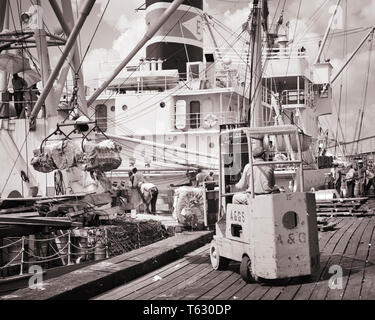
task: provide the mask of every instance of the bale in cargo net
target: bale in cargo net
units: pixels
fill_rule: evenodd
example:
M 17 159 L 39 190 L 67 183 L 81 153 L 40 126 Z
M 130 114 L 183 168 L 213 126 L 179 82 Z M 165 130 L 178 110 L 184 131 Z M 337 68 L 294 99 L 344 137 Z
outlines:
M 68 140 L 55 141 L 57 142 L 50 143 L 43 148 L 43 153 L 38 150 L 34 150 L 34 156 L 31 161 L 31 163 L 36 171 L 47 173 L 51 172 L 57 169 L 63 170 L 64 169 L 70 168 L 76 165 L 76 161 L 77 147 L 72 141 Z
M 76 155 L 78 151 L 78 147 L 72 141 L 68 140 L 63 140 L 46 146 L 50 151 L 53 160 L 57 168 L 61 170 L 70 168 L 76 165 Z
M 106 172 L 116 169 L 121 165 L 122 160 L 120 156 L 121 146 L 111 140 L 105 140 L 99 143 L 92 141 L 85 144 L 85 151 L 83 155 L 84 170 L 89 171 L 96 170 Z
M 53 171 L 57 169 L 57 168 L 51 156 L 48 152 L 42 152 L 41 154 L 39 149 L 35 151 L 34 152 L 34 156 L 31 160 L 31 164 L 36 171 L 44 173 L 48 173 Z
M 174 199 L 174 215 L 177 219 L 180 224 L 194 228 L 198 227 L 198 225 L 204 223 L 204 211 L 203 190 L 202 188 L 186 187 L 181 187 L 175 190 Z

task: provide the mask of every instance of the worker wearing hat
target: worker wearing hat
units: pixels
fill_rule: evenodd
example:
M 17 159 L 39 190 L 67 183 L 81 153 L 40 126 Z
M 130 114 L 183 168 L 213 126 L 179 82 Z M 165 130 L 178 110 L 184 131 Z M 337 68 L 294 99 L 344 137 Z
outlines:
M 341 189 L 342 173 L 341 168 L 340 170 L 338 162 L 333 162 L 333 168 L 331 169 L 331 173 L 333 181 L 333 186 L 340 195 L 341 193 Z
M 364 167 L 363 159 L 358 161 L 358 166 L 356 172 L 355 178 L 356 182 L 359 186 L 358 187 L 359 189 L 358 194 L 359 192 L 358 196 L 364 196 L 365 190 L 366 171 L 366 170 Z
M 275 181 L 274 170 L 272 166 L 253 166 L 254 180 L 254 191 L 256 195 L 263 194 L 269 194 L 275 192 Z M 233 196 L 233 204 L 248 204 L 248 195 L 252 193 L 251 178 L 251 168 L 250 164 L 247 164 L 244 169 L 240 181 L 236 184 L 236 188 L 243 192 L 237 193 Z M 259 162 L 263 162 L 265 155 L 265 150 L 261 147 L 255 147 L 253 153 L 254 163 Z

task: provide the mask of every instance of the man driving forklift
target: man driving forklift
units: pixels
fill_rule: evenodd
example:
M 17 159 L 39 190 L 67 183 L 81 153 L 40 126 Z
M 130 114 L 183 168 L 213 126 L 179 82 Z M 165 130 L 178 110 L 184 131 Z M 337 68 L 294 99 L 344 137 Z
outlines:
M 275 186 L 275 181 L 274 170 L 272 166 L 253 166 L 254 178 L 254 190 L 255 194 L 269 194 L 279 192 L 279 191 Z M 251 167 L 249 162 L 244 168 L 240 181 L 235 185 L 236 189 L 243 192 L 237 193 L 233 196 L 233 204 L 248 204 L 248 195 L 251 194 L 251 183 L 250 185 Z M 261 147 L 255 147 L 253 153 L 254 163 L 259 162 L 263 162 L 265 158 L 265 150 Z M 244 192 L 242 191 L 247 190 Z

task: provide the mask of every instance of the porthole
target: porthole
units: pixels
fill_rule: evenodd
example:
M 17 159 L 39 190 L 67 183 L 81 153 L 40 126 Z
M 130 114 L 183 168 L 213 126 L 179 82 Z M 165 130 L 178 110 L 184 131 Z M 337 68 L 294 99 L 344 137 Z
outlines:
M 127 105 L 123 105 L 122 108 L 123 111 L 127 111 L 128 108 Z
M 211 149 L 215 147 L 215 144 L 212 142 L 209 143 L 209 148 L 211 148 Z
M 160 105 L 161 108 L 165 108 L 165 103 L 163 102 L 161 102 Z
M 110 109 L 112 112 L 115 112 L 115 106 L 111 106 Z

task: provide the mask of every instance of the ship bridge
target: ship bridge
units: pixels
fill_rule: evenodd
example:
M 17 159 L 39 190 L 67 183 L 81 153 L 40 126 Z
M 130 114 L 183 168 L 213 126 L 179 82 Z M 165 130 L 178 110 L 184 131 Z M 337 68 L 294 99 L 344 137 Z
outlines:
M 304 47 L 299 48 L 288 46 L 268 49 L 263 52 L 264 69 L 264 73 L 262 81 L 265 88 L 273 93 L 274 98 L 278 100 L 292 119 L 294 115 L 299 115 L 298 122 L 309 131 L 313 132 L 315 128 L 311 124 L 316 123 L 319 116 L 331 114 L 332 110 L 331 102 L 332 96 L 332 91 L 330 84 L 332 66 L 329 60 L 322 63 L 311 65 L 308 60 L 308 56 Z
M 275 93 L 276 98 L 280 101 L 284 109 L 313 107 L 314 99 L 314 94 L 313 81 L 311 77 L 311 72 L 305 51 L 304 51 L 303 47 L 299 49 L 291 48 L 276 48 L 268 49 L 264 52 L 265 68 L 263 79 L 263 86 Z

